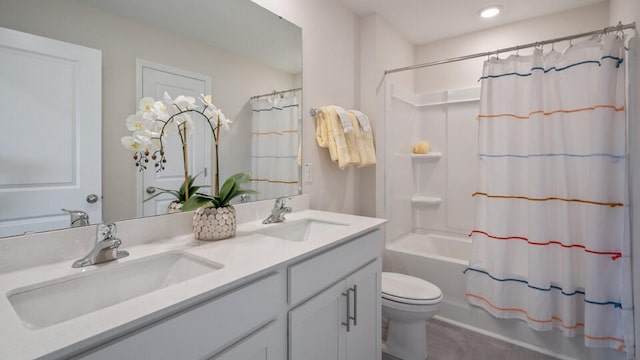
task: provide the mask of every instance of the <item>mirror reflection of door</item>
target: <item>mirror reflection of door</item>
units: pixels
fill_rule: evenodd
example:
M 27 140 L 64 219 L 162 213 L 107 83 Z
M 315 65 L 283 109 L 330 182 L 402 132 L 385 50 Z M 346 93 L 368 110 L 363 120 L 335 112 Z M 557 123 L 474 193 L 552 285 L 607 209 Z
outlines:
M 211 94 L 211 80 L 209 76 L 138 59 L 137 66 L 138 101 L 143 97 L 151 97 L 157 100 L 161 100 L 165 90 L 174 100 L 178 95 L 191 96 L 198 100 L 201 94 Z M 171 131 L 165 146 L 166 162 L 164 171 L 157 172 L 152 164 L 147 170 L 140 172 L 138 184 L 138 216 L 158 215 L 167 213 L 167 206 L 176 198 L 168 194 L 158 196 L 148 201 L 143 201 L 154 194 L 153 189 L 157 188 L 178 190 L 184 180 L 182 144 L 178 135 Z M 205 119 L 196 113 L 192 114 L 194 128 L 187 137 L 188 161 L 188 173 L 193 176 L 199 174 L 195 183 L 202 185 L 211 185 L 211 151 L 212 141 L 211 130 L 206 126 Z M 200 192 L 210 193 L 210 188 L 200 190 Z
M 71 216 L 60 209 L 86 211 L 92 224 L 101 222 L 102 213 L 101 188 L 101 51 L 12 30 L 0 28 L 0 157 L 0 237 L 69 227 L 71 223 Z

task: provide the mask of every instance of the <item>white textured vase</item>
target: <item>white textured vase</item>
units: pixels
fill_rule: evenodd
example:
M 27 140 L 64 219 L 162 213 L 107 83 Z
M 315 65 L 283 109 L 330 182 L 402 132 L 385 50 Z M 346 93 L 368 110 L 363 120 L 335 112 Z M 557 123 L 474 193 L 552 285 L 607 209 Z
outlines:
M 183 203 L 177 201 L 173 201 L 168 205 L 167 210 L 167 214 L 182 212 Z
M 193 229 L 195 238 L 199 240 L 222 240 L 234 236 L 236 232 L 236 215 L 235 208 L 230 205 L 228 206 L 219 208 L 201 207 L 196 210 L 193 220 Z

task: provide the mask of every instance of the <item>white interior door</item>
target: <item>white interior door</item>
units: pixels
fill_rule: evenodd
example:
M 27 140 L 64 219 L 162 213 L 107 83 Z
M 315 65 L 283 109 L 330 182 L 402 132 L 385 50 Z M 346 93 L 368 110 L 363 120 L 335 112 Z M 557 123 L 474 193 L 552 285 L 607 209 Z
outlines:
M 0 167 L 0 236 L 8 236 L 33 231 L 42 231 L 70 226 L 70 216 L 62 212 L 61 208 L 88 212 L 91 223 L 101 223 L 101 51 L 12 30 L 0 28 Z M 87 195 L 96 195 L 97 202 L 87 202 Z
M 211 94 L 211 78 L 208 76 L 138 59 L 137 64 L 138 92 L 138 101 L 143 97 L 151 97 L 157 100 L 161 99 L 165 91 L 174 99 L 179 95 L 192 96 L 198 100 L 200 94 Z M 167 160 L 164 171 L 156 172 L 153 165 L 149 166 L 147 171 L 141 172 L 138 184 L 138 216 L 144 216 L 157 215 L 166 213 L 168 204 L 176 199 L 170 195 L 161 195 L 149 201 L 142 202 L 153 194 L 146 191 L 155 187 L 178 190 L 184 180 L 182 146 L 179 135 L 168 136 L 168 141 L 165 145 L 165 156 Z M 212 136 L 211 131 L 205 123 L 205 119 L 194 113 L 192 117 L 194 121 L 194 128 L 187 140 L 188 148 L 188 170 L 190 175 L 200 174 L 196 180 L 197 184 L 211 184 L 211 172 L 209 168 L 211 163 L 211 144 Z M 209 192 L 210 189 L 203 189 L 202 192 Z

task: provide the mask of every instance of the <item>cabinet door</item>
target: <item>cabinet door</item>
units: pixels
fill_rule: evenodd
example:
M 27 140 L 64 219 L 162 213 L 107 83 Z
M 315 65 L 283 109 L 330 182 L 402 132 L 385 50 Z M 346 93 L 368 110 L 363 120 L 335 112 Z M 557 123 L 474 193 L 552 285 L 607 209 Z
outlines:
M 346 289 L 344 280 L 315 296 L 289 312 L 289 360 L 336 360 L 344 358 L 345 350 L 345 327 L 341 324 L 346 321 L 346 298 L 343 294 Z
M 350 330 L 346 336 L 346 359 L 351 360 L 367 360 L 380 359 L 381 355 L 381 350 L 380 346 L 381 338 L 381 307 L 380 278 L 381 266 L 379 260 L 375 260 L 351 275 L 346 280 L 347 289 L 351 292 L 351 313 L 354 318 L 351 322 Z

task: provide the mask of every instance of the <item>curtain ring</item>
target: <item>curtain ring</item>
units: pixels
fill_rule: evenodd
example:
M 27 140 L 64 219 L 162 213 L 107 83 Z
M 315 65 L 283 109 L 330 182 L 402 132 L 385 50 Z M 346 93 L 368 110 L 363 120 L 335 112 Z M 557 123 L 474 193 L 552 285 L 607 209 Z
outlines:
M 621 38 L 625 38 L 626 36 L 623 29 L 622 28 L 623 25 L 621 21 L 620 20 L 616 26 L 617 28 L 617 35 L 621 37 Z

